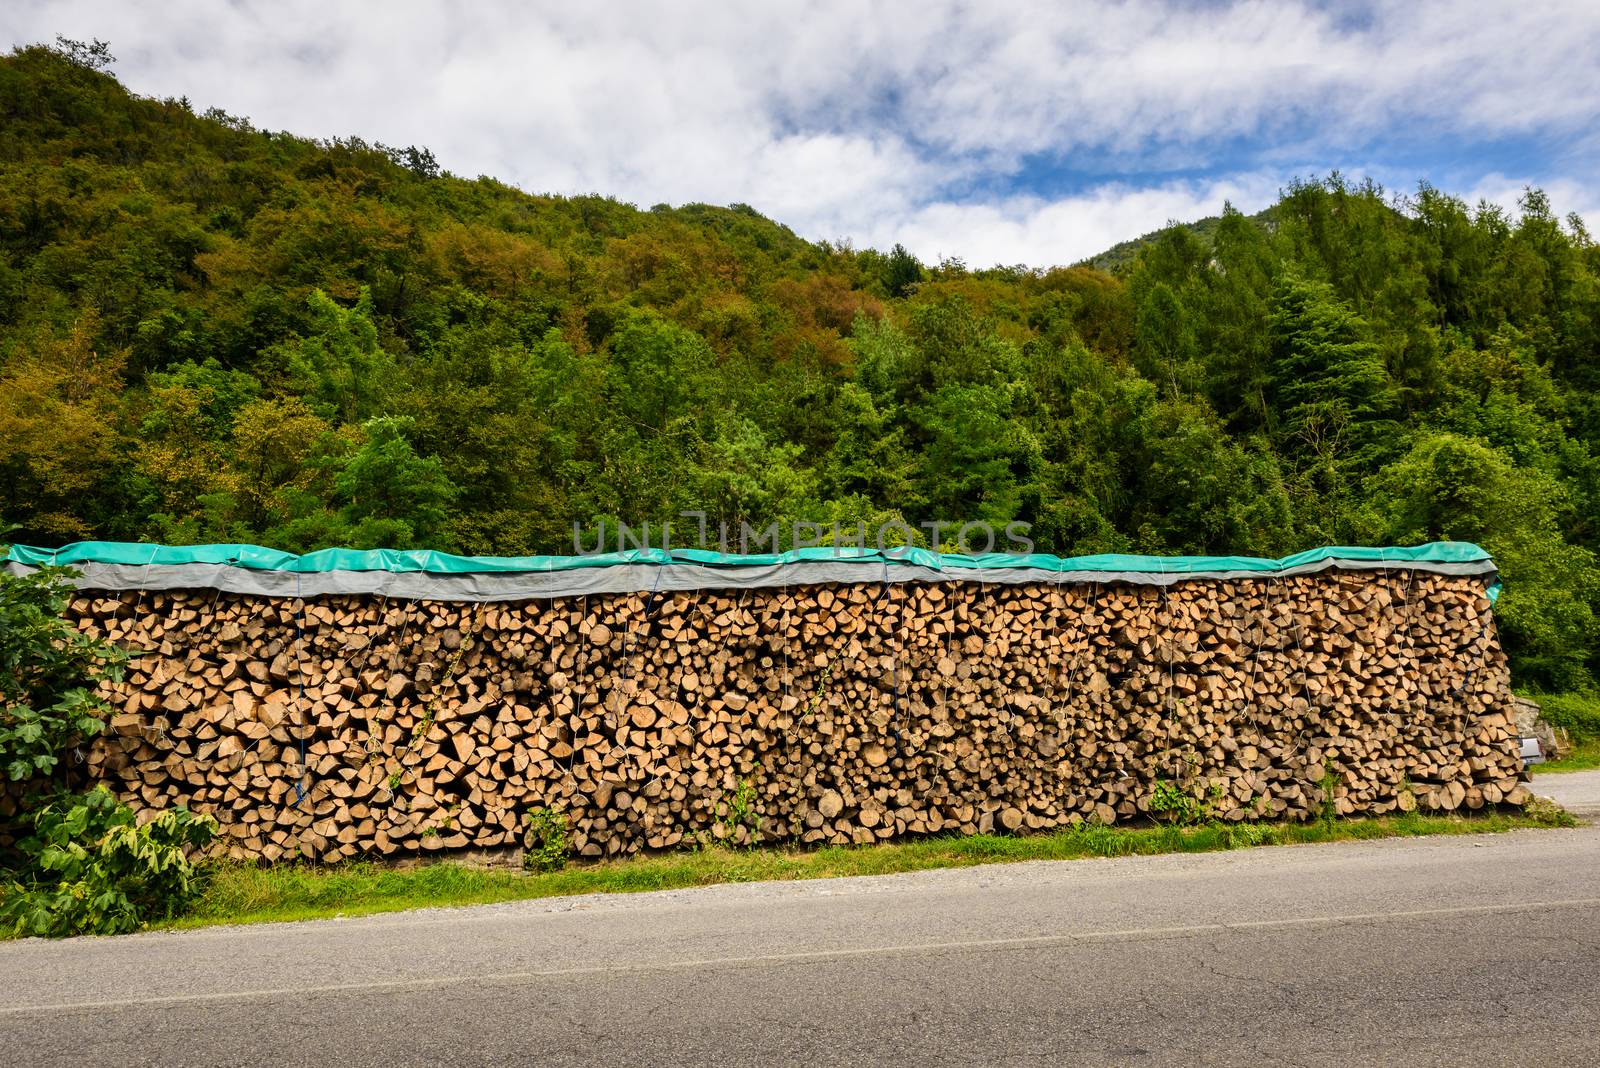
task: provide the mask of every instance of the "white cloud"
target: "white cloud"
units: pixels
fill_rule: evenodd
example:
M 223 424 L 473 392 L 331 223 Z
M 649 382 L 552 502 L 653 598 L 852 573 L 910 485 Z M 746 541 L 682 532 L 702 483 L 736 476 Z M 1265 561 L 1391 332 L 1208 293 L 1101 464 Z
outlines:
M 1557 215 L 1563 218 L 1574 212 L 1592 225 L 1600 222 L 1600 190 L 1593 185 L 1568 178 L 1543 180 L 1528 176 L 1517 177 L 1495 172 L 1484 176 L 1468 189 L 1453 191 L 1470 207 L 1476 207 L 1481 200 L 1498 206 L 1513 216 L 1518 212 L 1521 199 L 1530 187 L 1537 187 L 1547 194 Z
M 1523 0 L 1515 6 L 1419 0 L 1327 9 L 1297 2 L 1062 4 L 768 2 L 735 10 L 722 3 L 379 3 L 66 0 L 11 2 L 0 13 L 0 36 L 21 44 L 65 35 L 111 41 L 119 75 L 135 91 L 220 106 L 270 129 L 428 145 L 451 171 L 498 176 L 532 191 L 608 193 L 640 204 L 745 201 L 809 236 L 883 245 L 901 241 L 923 256 L 954 255 L 971 262 L 1067 262 L 1176 218 L 1213 213 L 1227 195 L 1249 210 L 1268 202 L 1287 173 L 1266 171 L 1278 159 L 1333 161 L 1364 155 L 1372 138 L 1411 128 L 1458 142 L 1529 135 L 1572 147 L 1560 173 L 1532 173 L 1565 210 L 1595 204 L 1593 189 L 1575 176 L 1592 171 L 1600 106 L 1600 6 L 1587 2 Z M 1089 178 L 1057 197 L 1037 198 L 1009 181 L 1032 155 Z M 1173 171 L 1213 175 L 1174 182 Z
M 884 248 L 898 240 L 931 261 L 954 255 L 973 267 L 997 264 L 1063 264 L 1078 261 L 1121 241 L 1147 233 L 1175 220 L 1184 221 L 1218 214 L 1229 200 L 1242 210 L 1254 210 L 1271 202 L 1278 190 L 1276 180 L 1261 174 L 1208 182 L 1173 182 L 1138 189 L 1117 184 L 1103 185 L 1086 194 L 1050 200 L 1032 197 L 1013 197 L 986 203 L 940 202 L 918 205 L 898 215 L 865 224 L 868 243 Z

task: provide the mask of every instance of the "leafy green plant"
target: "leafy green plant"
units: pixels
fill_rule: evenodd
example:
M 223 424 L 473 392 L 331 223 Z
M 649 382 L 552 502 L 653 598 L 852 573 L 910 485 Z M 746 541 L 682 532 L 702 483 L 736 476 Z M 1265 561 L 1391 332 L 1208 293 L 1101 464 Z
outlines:
M 555 871 L 565 867 L 571 851 L 566 815 L 560 811 L 546 806 L 530 810 L 525 817 L 528 826 L 525 838 L 525 867 L 542 872 Z
M 103 731 L 110 708 L 94 689 L 102 682 L 119 681 L 130 654 L 115 645 L 79 632 L 64 615 L 72 590 L 69 569 L 48 567 L 21 577 L 0 571 L 0 766 L 8 780 L 53 788 L 53 792 L 29 793 L 6 829 L 14 844 L 7 859 L 7 886 L 0 893 L 0 921 L 17 934 L 59 936 L 80 933 L 115 933 L 135 929 L 154 918 L 169 918 L 185 906 L 194 893 L 195 870 L 188 858 L 216 836 L 217 822 L 179 807 L 142 823 L 102 785 L 78 796 L 61 789 L 61 759 L 70 747 Z
M 722 838 L 734 838 L 741 826 L 748 832 L 748 844 L 753 845 L 759 842 L 761 817 L 756 809 L 757 793 L 754 783 L 749 778 L 741 778 L 732 792 L 725 794 L 716 807 Z
M 171 919 L 189 903 L 199 888 L 191 855 L 215 838 L 216 820 L 180 807 L 167 810 L 140 826 L 133 812 L 100 786 L 82 795 L 62 795 L 34 810 L 28 818 L 33 831 L 17 844 L 24 863 L 0 898 L 0 919 L 14 934 L 58 937 L 82 933 L 113 934 L 135 930 L 154 920 Z
M 5 776 L 14 782 L 23 782 L 51 775 L 59 763 L 60 753 L 79 740 L 100 733 L 104 728 L 104 704 L 89 691 L 74 688 L 47 709 L 38 710 L 22 704 L 5 709 L 5 722 L 0 723 L 0 758 L 4 763 Z
M 814 692 L 807 701 L 800 716 L 804 720 L 810 720 L 826 698 L 829 686 L 832 680 L 833 665 L 831 661 L 824 665 L 819 673 L 817 684 Z
M 1175 750 L 1168 750 L 1168 760 L 1176 756 L 1178 767 L 1178 778 L 1176 782 L 1159 777 L 1155 780 L 1149 804 L 1149 812 L 1156 820 L 1177 825 L 1190 826 L 1206 822 L 1212 817 L 1214 807 L 1220 802 L 1223 792 L 1220 784 L 1212 784 L 1203 798 L 1196 795 L 1195 788 L 1200 781 L 1201 760 L 1198 753 L 1188 746 Z M 1181 701 L 1177 707 L 1181 714 L 1182 706 Z
M 1547 798 L 1535 796 L 1524 806 L 1523 813 L 1524 818 L 1540 826 L 1568 828 L 1578 826 L 1578 820 L 1562 806 Z
M 1182 825 L 1194 825 L 1205 821 L 1210 815 L 1209 807 L 1205 801 L 1193 797 L 1191 793 L 1180 785 L 1159 777 L 1155 782 L 1148 807 L 1153 817 L 1168 823 Z
M 1331 825 L 1337 816 L 1337 810 L 1335 796 L 1335 788 L 1340 780 L 1331 759 L 1324 759 L 1324 772 L 1320 782 L 1321 794 L 1321 818 L 1324 823 Z
M 82 633 L 62 616 L 73 589 L 68 580 L 71 569 L 47 567 L 22 577 L 0 571 L 0 770 L 12 782 L 26 782 L 54 776 L 62 754 L 82 740 L 102 732 L 110 708 L 94 691 L 99 682 L 120 680 L 130 654 L 113 644 Z
M 1592 693 L 1575 692 L 1558 694 L 1531 693 L 1526 695 L 1540 704 L 1540 717 L 1551 725 L 1564 728 L 1579 742 L 1592 738 L 1600 738 L 1600 697 Z

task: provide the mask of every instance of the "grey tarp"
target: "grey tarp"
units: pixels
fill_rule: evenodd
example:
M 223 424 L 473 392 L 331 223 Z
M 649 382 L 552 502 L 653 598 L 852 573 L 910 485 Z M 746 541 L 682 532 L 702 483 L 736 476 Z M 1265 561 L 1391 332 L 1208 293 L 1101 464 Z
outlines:
M 712 588 L 747 589 L 834 583 L 964 582 L 984 585 L 1115 583 L 1165 585 L 1195 579 L 1269 579 L 1336 569 L 1355 571 L 1415 570 L 1460 575 L 1494 576 L 1496 569 L 1487 552 L 1465 543 L 1441 543 L 1403 548 L 1329 547 L 1278 560 L 1243 557 L 1164 557 L 1112 556 L 1061 558 L 1044 555 L 967 557 L 915 549 L 881 551 L 813 549 L 746 557 L 691 551 L 644 550 L 601 557 L 465 558 L 426 553 L 332 551 L 300 557 L 247 546 L 166 547 L 85 542 L 56 551 L 13 546 L 5 567 L 17 573 L 57 561 L 75 568 L 78 588 L 120 591 L 199 589 L 254 596 L 293 597 L 364 594 L 412 600 L 509 601 L 634 592 L 665 592 Z

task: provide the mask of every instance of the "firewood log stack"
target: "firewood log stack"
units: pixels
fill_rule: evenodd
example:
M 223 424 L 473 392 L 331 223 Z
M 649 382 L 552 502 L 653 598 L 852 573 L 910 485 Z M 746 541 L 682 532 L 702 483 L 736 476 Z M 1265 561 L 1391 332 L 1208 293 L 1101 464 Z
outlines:
M 1292 578 L 1141 585 L 852 584 L 628 595 L 480 604 L 343 596 L 297 601 L 190 591 L 79 595 L 72 608 L 79 627 L 144 652 L 110 696 L 120 711 L 87 755 L 88 771 L 141 811 L 183 804 L 220 820 L 223 852 L 238 858 L 333 860 L 520 846 L 526 813 L 543 807 L 564 813 L 576 854 L 595 859 L 706 842 L 866 843 L 915 834 L 1042 831 L 1079 823 L 1175 818 L 1174 795 L 1189 799 L 1189 814 L 1230 821 L 1473 809 L 1525 801 L 1506 670 L 1481 579 L 1417 571 L 1328 572 Z

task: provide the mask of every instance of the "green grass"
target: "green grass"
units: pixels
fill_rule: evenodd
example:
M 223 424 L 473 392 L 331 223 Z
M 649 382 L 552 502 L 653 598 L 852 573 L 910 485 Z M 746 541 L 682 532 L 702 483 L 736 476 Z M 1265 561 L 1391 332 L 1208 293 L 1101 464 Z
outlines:
M 1196 827 L 1113 828 L 1089 826 L 1033 837 L 977 836 L 927 839 L 863 847 L 834 847 L 804 851 L 775 848 L 744 851 L 717 849 L 568 867 L 560 871 L 543 873 L 479 870 L 446 862 L 399 871 L 368 863 L 351 863 L 335 867 L 219 865 L 212 871 L 201 896 L 189 913 L 171 925 L 182 927 L 350 916 L 428 907 L 469 905 L 598 892 L 625 893 L 762 880 L 789 880 L 884 874 L 989 863 L 1216 851 L 1259 845 L 1280 845 L 1442 834 L 1493 833 L 1528 827 L 1572 826 L 1576 822 L 1559 808 L 1518 815 L 1495 813 L 1472 817 L 1419 815 L 1297 824 L 1213 824 Z
M 1586 770 L 1600 769 L 1600 738 L 1590 738 L 1575 743 L 1573 750 L 1560 760 L 1532 766 L 1529 770 L 1535 775 Z

